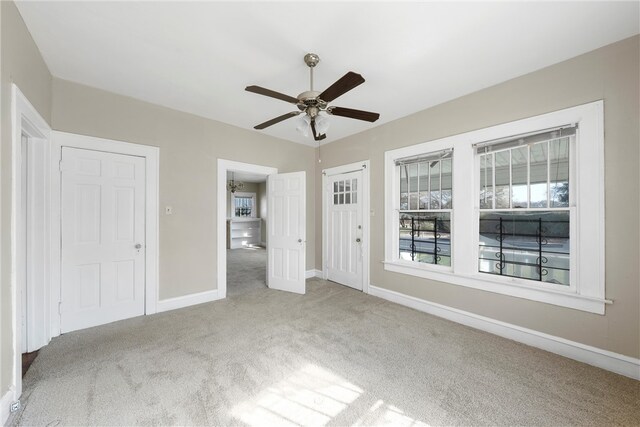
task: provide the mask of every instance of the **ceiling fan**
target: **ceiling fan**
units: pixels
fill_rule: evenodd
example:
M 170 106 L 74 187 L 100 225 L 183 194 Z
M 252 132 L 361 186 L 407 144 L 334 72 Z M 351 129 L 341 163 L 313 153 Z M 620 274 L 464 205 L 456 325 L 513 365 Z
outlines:
M 300 93 L 296 98 L 255 85 L 245 87 L 246 91 L 278 99 L 296 105 L 299 110 L 282 115 L 255 126 L 254 129 L 261 130 L 287 119 L 297 116 L 303 113 L 305 114 L 297 128 L 306 136 L 310 127 L 315 140 L 319 141 L 326 138 L 329 121 L 320 113 L 325 112 L 331 115 L 344 117 L 371 122 L 375 122 L 379 117 L 378 113 L 327 105 L 332 101 L 366 81 L 360 74 L 350 71 L 322 92 L 315 91 L 313 87 L 313 70 L 320 60 L 319 56 L 310 52 L 304 56 L 304 60 L 310 71 L 310 90 Z

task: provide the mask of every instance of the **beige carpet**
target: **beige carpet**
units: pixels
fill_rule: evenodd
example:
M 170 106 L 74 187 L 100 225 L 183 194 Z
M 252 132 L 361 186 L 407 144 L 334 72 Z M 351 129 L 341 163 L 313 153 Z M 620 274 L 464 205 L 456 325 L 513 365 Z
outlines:
M 227 249 L 227 296 L 231 297 L 243 294 L 244 293 L 266 288 L 266 270 L 267 258 L 266 249 L 261 247 L 253 247 L 249 248 Z
M 307 294 L 303 296 L 261 288 L 219 301 L 185 309 L 123 321 L 61 336 L 42 350 L 24 380 L 23 410 L 12 420 L 15 425 L 389 425 L 637 425 L 640 420 L 640 383 L 608 372 L 381 300 L 333 283 L 314 279 L 307 281 Z

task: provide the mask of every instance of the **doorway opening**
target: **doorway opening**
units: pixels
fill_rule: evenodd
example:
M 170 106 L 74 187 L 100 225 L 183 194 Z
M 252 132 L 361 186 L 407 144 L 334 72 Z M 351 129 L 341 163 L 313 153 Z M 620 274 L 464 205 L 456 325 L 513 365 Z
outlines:
M 232 169 L 227 171 L 227 217 L 226 221 L 227 287 L 227 295 L 233 297 L 257 290 L 267 288 L 266 278 L 267 270 L 266 230 L 267 226 L 267 174 Z
M 245 173 L 266 176 L 267 219 L 265 225 L 267 265 L 266 270 L 266 283 L 270 289 L 287 291 L 301 294 L 305 294 L 306 240 L 306 173 L 302 171 L 279 174 L 276 168 L 221 159 L 218 159 L 217 178 L 217 290 L 217 299 L 227 298 L 227 199 L 228 188 L 227 173 L 231 170 L 234 174 Z

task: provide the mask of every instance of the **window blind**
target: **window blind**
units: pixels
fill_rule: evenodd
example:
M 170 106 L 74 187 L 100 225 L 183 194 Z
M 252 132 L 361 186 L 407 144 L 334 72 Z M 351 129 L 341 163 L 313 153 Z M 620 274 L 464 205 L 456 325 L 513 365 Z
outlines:
M 398 159 L 395 159 L 396 166 L 413 164 L 416 163 L 436 161 L 442 160 L 451 157 L 453 151 L 453 147 L 449 149 L 443 150 L 426 154 L 423 154 L 415 156 L 411 156 Z
M 482 154 L 511 148 L 521 146 L 531 145 L 537 143 L 554 139 L 575 135 L 578 127 L 577 124 L 572 124 L 530 133 L 512 136 L 495 140 L 487 141 L 473 145 L 477 154 Z

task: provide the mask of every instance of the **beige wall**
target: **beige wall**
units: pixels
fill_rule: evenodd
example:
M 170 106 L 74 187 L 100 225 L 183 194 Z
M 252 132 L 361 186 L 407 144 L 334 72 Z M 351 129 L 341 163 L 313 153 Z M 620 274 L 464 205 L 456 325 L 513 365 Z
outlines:
M 0 181 L 0 314 L 0 396 L 4 395 L 11 382 L 12 368 L 12 343 L 11 322 L 13 314 L 11 308 L 10 267 L 10 229 L 11 219 L 10 214 L 11 192 L 11 142 L 12 133 L 11 122 L 11 84 L 15 83 L 46 121 L 50 123 L 51 113 L 51 76 L 14 3 L 3 0 L 0 4 L 1 24 L 1 51 L 0 90 L 1 94 L 0 119 L 1 137 L 0 160 L 1 164 Z
M 603 99 L 605 103 L 606 279 L 606 297 L 616 302 L 607 308 L 604 316 L 384 271 L 381 262 L 384 258 L 383 211 L 384 195 L 382 191 L 371 191 L 371 206 L 375 214 L 371 218 L 371 284 L 467 311 L 597 347 L 634 357 L 640 356 L 640 286 L 639 171 L 640 146 L 639 117 L 640 38 L 636 36 L 561 63 L 434 107 L 322 147 L 322 169 L 365 159 L 371 159 L 371 188 L 384 188 L 383 157 L 386 150 L 419 143 Z M 321 265 L 321 220 L 316 221 L 316 265 Z M 318 168 L 316 182 L 316 205 L 321 207 L 320 168 Z
M 208 290 L 216 289 L 216 202 L 217 158 L 275 167 L 281 172 L 307 171 L 307 240 L 314 242 L 315 222 L 315 201 L 313 194 L 315 187 L 315 148 L 273 138 L 255 131 L 250 131 L 89 87 L 54 78 L 52 126 L 56 130 L 156 146 L 160 147 L 160 206 L 172 205 L 174 214 L 169 216 L 160 214 L 160 298 L 165 299 Z M 307 251 L 307 269 L 314 269 L 315 243 L 309 243 Z

